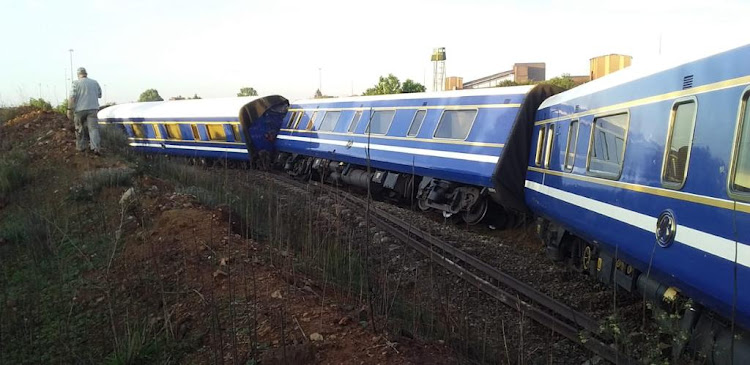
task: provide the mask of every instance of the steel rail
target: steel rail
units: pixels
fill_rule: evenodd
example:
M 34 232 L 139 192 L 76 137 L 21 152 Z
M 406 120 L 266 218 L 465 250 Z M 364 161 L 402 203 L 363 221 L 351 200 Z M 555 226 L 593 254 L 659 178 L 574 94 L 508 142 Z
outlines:
M 587 315 L 577 311 L 490 265 L 477 258 L 381 209 L 370 206 L 370 218 L 374 224 L 442 266 L 452 273 L 506 305 L 517 310 L 537 322 L 597 354 L 609 362 L 620 365 L 640 364 L 639 362 L 620 352 L 603 341 L 593 337 L 582 341 L 580 332 L 586 330 L 595 335 L 599 330 L 599 322 Z M 327 190 L 341 197 L 350 205 L 360 208 L 367 204 L 366 200 L 318 182 L 311 182 L 316 186 Z M 458 263 L 465 262 L 466 264 L 518 293 L 512 294 L 491 283 Z M 454 257 L 453 261 L 445 255 L 438 253 L 435 248 Z M 529 302 L 522 300 L 519 294 L 528 298 Z

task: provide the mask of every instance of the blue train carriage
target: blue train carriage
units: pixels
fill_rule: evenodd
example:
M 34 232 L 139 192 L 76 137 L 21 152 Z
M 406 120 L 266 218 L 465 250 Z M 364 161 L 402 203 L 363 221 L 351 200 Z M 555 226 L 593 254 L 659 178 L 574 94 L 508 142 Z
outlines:
M 113 124 L 119 126 L 127 134 L 130 146 L 139 151 L 147 153 L 155 153 L 203 158 L 242 160 L 249 160 L 255 167 L 270 166 L 270 158 L 274 152 L 275 137 L 288 107 L 288 101 L 280 96 L 272 95 L 261 97 L 242 97 L 132 103 L 116 105 L 101 110 L 98 115 L 100 124 Z
M 528 154 L 530 135 L 536 109 L 545 98 L 560 90 L 548 85 L 427 93 L 419 93 L 340 98 L 303 100 L 292 103 L 279 135 L 277 145 L 279 152 L 277 163 L 292 175 L 304 178 L 312 177 L 370 189 L 395 199 L 416 200 L 421 209 L 437 209 L 447 216 L 458 214 L 469 224 L 476 224 L 485 217 L 491 200 L 510 210 L 526 210 L 523 200 L 523 175 L 516 170 L 524 170 Z
M 746 332 L 750 323 L 750 182 L 750 45 L 698 60 L 648 69 L 632 67 L 549 98 L 539 107 L 532 140 L 535 147 L 527 160 L 526 201 L 529 207 L 542 218 L 538 220 L 538 231 L 552 257 L 571 262 L 579 269 L 589 271 L 600 280 L 641 294 L 660 302 L 674 303 L 677 298 L 692 298 L 696 303 L 683 314 L 681 325 L 690 333 L 700 349 L 718 363 L 750 361 L 750 337 Z M 724 318 L 713 322 L 706 309 L 720 314 Z M 742 336 L 732 336 L 731 329 L 745 328 Z M 729 349 L 734 341 L 734 355 Z

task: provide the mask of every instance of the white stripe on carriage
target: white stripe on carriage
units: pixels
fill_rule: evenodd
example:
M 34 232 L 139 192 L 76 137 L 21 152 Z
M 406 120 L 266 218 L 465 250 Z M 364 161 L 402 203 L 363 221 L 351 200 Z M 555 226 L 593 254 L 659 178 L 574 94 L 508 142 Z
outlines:
M 526 188 L 605 216 L 653 233 L 656 228 L 657 218 L 599 201 L 530 181 L 526 180 L 525 184 Z M 729 261 L 735 262 L 735 248 L 737 255 L 737 263 L 746 267 L 750 267 L 750 246 L 741 243 L 737 245 L 731 240 L 678 224 L 675 240 L 683 244 Z
M 147 143 L 140 143 L 134 142 L 129 145 L 135 147 L 141 147 L 164 148 L 180 149 L 191 150 L 198 150 L 218 152 L 225 152 L 240 153 L 247 154 L 247 150 L 244 148 L 222 148 L 218 147 L 198 146 L 193 146 L 173 145 L 169 144 Z
M 471 161 L 496 164 L 500 157 L 487 155 L 435 150 L 408 147 L 404 147 L 376 144 L 369 144 L 369 149 L 374 150 L 403 153 L 408 154 L 430 156 Z M 278 135 L 277 138 L 281 139 L 312 143 L 317 143 L 324 144 L 347 147 L 347 146 L 364 149 L 368 148 L 368 144 L 360 142 L 352 142 L 341 140 L 324 139 L 284 135 Z

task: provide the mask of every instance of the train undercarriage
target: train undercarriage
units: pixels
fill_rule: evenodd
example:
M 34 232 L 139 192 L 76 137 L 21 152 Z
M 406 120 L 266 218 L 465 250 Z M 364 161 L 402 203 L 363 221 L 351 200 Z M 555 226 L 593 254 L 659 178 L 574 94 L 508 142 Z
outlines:
M 440 179 L 377 169 L 335 161 L 296 154 L 279 153 L 275 162 L 276 168 L 286 171 L 290 175 L 301 180 L 311 179 L 335 184 L 348 185 L 368 190 L 371 194 L 391 200 L 412 203 L 422 211 L 437 210 L 446 218 L 458 217 L 467 224 L 474 225 L 483 221 L 489 222 L 488 216 L 492 216 L 491 224 L 504 227 L 510 222 L 517 222 L 518 218 L 512 213 L 503 211 L 499 206 L 493 204 L 488 188 L 462 184 Z
M 735 364 L 744 363 L 750 359 L 750 332 L 732 326 L 730 322 L 680 294 L 679 289 L 664 285 L 645 273 L 636 269 L 610 252 L 601 249 L 600 245 L 586 241 L 572 234 L 560 225 L 541 217 L 536 220 L 536 233 L 544 244 L 548 256 L 554 260 L 565 264 L 574 270 L 584 273 L 608 286 L 618 288 L 642 297 L 651 304 L 651 313 L 660 326 L 668 330 L 672 336 L 672 355 L 676 360 L 686 349 L 705 356 L 707 364 Z

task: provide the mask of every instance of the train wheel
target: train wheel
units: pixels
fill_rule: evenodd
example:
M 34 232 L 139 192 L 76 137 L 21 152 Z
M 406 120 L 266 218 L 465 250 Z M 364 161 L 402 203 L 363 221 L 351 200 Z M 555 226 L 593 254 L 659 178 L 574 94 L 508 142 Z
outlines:
M 483 220 L 487 213 L 488 209 L 488 203 L 486 199 L 481 199 L 472 206 L 470 210 L 462 213 L 462 218 L 466 224 L 472 225 L 476 224 Z
M 417 202 L 418 208 L 422 211 L 427 211 L 431 208 L 427 205 L 426 199 L 418 199 Z

